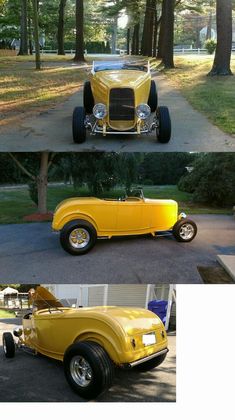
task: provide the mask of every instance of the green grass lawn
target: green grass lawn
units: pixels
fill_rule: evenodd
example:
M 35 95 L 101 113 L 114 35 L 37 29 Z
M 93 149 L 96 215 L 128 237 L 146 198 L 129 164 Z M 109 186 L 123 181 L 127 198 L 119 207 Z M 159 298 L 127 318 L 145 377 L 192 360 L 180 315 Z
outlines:
M 0 124 L 5 125 L 13 124 L 19 116 L 19 114 L 24 115 L 28 112 L 39 112 L 67 99 L 73 93 L 75 93 L 82 84 L 87 75 L 85 68 L 80 68 L 72 65 L 72 56 L 47 56 L 42 56 L 43 63 L 42 66 L 42 71 L 36 71 L 34 67 L 34 57 L 30 57 L 6 56 L 0 57 L 0 72 L 1 76 L 0 89 L 0 102 L 1 112 L 5 115 Z
M 235 76 L 211 77 L 207 76 L 212 66 L 213 60 L 213 56 L 195 55 L 186 55 L 184 56 L 175 56 L 175 69 L 165 71 L 165 74 L 172 80 L 175 85 L 194 108 L 206 115 L 211 122 L 227 133 L 231 134 L 235 134 L 235 99 Z M 231 67 L 233 72 L 235 75 L 235 55 L 232 56 Z
M 16 223 L 20 223 L 24 222 L 23 217 L 36 212 L 36 205 L 31 201 L 26 187 L 21 189 L 0 189 L 0 224 Z M 178 190 L 177 186 L 147 186 L 143 188 L 145 196 L 151 198 L 168 198 L 175 199 L 179 204 L 179 211 L 183 211 L 189 214 L 232 214 L 232 209 L 224 208 L 225 209 L 211 207 L 206 205 L 200 205 L 192 202 L 192 195 Z M 48 191 L 48 210 L 53 211 L 59 202 L 64 199 L 76 196 L 85 196 L 89 195 L 88 190 L 84 188 L 75 191 L 72 186 L 63 186 L 49 186 Z M 125 195 L 125 191 L 123 187 L 103 194 L 103 197 L 114 198 Z
M 0 319 L 3 318 L 15 318 L 15 314 L 14 311 L 6 310 L 4 310 L 0 309 Z

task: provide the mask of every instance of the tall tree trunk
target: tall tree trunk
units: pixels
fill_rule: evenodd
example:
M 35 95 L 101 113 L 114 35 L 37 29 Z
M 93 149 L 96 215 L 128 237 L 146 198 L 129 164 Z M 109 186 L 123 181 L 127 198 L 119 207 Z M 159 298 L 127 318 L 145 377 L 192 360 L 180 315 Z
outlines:
M 111 48 L 111 52 L 112 54 L 116 54 L 117 42 L 117 35 L 118 21 L 118 17 L 115 17 L 114 20 L 112 34 Z
M 9 153 L 10 156 L 17 165 L 20 170 L 31 180 L 29 181 L 36 183 L 37 187 L 38 197 L 38 213 L 43 214 L 47 214 L 47 192 L 48 176 L 48 172 L 51 165 L 53 161 L 54 155 L 55 154 L 51 154 L 49 162 L 49 152 L 41 152 L 40 155 L 40 165 L 39 174 L 35 176 L 35 175 L 30 172 L 18 159 L 13 153 Z
M 158 27 L 158 20 L 157 9 L 155 10 L 154 19 L 153 36 L 153 46 L 152 57 L 156 57 L 157 53 L 157 43 Z
M 49 152 L 42 152 L 41 154 L 40 169 L 38 177 L 37 175 L 37 180 L 38 200 L 38 212 L 41 214 L 46 214 L 47 212 L 47 195 L 48 175 Z
M 163 64 L 165 68 L 174 68 L 174 16 L 175 0 L 164 0 L 163 2 L 165 9 L 165 19 L 164 23 L 165 27 L 163 33 L 164 33 L 163 40 L 162 60 L 162 64 Z
M 146 5 L 144 24 L 142 40 L 141 47 L 141 51 L 142 55 L 151 56 L 152 56 L 153 46 L 153 34 L 154 18 L 156 7 L 156 0 L 147 0 Z
M 209 15 L 207 27 L 206 40 L 211 39 L 212 33 L 212 12 L 211 10 Z
M 64 46 L 64 27 L 65 9 L 67 0 L 60 0 L 59 9 L 58 28 L 57 34 L 58 50 L 58 55 L 65 55 Z
M 160 29 L 159 33 L 158 42 L 158 48 L 157 57 L 158 59 L 162 59 L 163 55 L 163 46 L 164 38 L 165 22 L 166 18 L 165 13 L 166 10 L 165 5 L 165 0 L 163 0 L 162 4 L 161 17 Z
M 132 40 L 132 55 L 139 55 L 139 45 L 140 41 L 139 40 L 140 24 L 138 23 L 136 23 L 134 27 L 133 35 Z
M 29 18 L 28 21 L 28 31 L 29 47 L 29 51 L 30 55 L 33 55 L 33 46 L 32 37 L 32 33 L 31 18 Z
M 34 36 L 35 52 L 35 56 L 36 70 L 41 70 L 40 48 L 39 34 L 39 30 L 38 11 L 38 4 L 37 0 L 32 0 L 33 18 Z
M 136 41 L 135 30 L 135 25 L 134 27 L 132 36 L 131 51 L 131 55 L 135 55 L 136 45 L 135 46 Z
M 20 47 L 18 55 L 28 55 L 28 42 L 27 23 L 27 0 L 21 0 L 21 15 L 20 34 Z
M 131 54 L 130 53 L 130 28 L 128 28 L 127 31 L 127 55 Z
M 216 9 L 217 31 L 217 44 L 213 66 L 209 74 L 211 76 L 219 75 L 223 76 L 232 75 L 232 72 L 230 66 L 231 59 L 232 41 L 232 0 L 216 0 Z
M 136 39 L 135 45 L 136 43 L 136 52 L 135 50 L 136 55 L 139 55 L 140 51 L 140 23 L 138 23 L 134 26 L 136 27 L 136 31 L 135 35 Z
M 76 0 L 76 50 L 75 54 L 74 61 L 85 61 L 84 56 L 84 4 L 83 0 Z

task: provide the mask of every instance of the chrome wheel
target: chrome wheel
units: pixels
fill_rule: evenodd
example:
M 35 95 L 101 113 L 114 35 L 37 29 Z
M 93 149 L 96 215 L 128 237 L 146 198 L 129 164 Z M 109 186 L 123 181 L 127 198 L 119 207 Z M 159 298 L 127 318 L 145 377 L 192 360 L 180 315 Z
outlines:
M 90 235 L 88 231 L 84 228 L 77 228 L 73 230 L 72 230 L 69 236 L 69 240 L 70 244 L 73 248 L 79 249 L 84 248 L 89 244 L 90 240 Z
M 195 231 L 193 225 L 189 223 L 186 223 L 182 225 L 179 231 L 179 233 L 180 237 L 184 240 L 190 240 L 194 235 Z
M 93 373 L 90 365 L 84 357 L 80 356 L 74 356 L 71 360 L 70 365 L 70 369 L 71 375 L 76 384 L 82 387 L 87 387 L 90 383 L 92 379 Z

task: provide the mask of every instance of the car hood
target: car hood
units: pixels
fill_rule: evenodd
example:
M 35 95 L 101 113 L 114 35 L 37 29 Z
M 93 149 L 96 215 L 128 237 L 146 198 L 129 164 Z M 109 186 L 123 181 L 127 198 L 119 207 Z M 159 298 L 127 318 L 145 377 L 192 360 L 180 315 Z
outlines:
M 139 71 L 121 70 L 115 71 L 117 70 L 113 71 L 103 71 L 97 72 L 94 76 L 94 80 L 98 81 L 104 85 L 108 88 L 119 87 L 127 87 L 135 89 L 141 85 L 150 78 L 150 77 L 149 73 Z

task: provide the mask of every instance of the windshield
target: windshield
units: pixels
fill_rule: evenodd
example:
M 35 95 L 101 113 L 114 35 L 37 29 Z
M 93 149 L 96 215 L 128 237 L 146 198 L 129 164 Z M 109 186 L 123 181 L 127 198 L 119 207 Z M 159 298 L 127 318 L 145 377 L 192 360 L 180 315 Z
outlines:
M 148 72 L 148 65 L 146 64 L 137 64 L 125 62 L 118 62 L 112 61 L 114 62 L 94 62 L 94 71 L 97 72 L 101 71 L 120 70 L 134 70 Z

